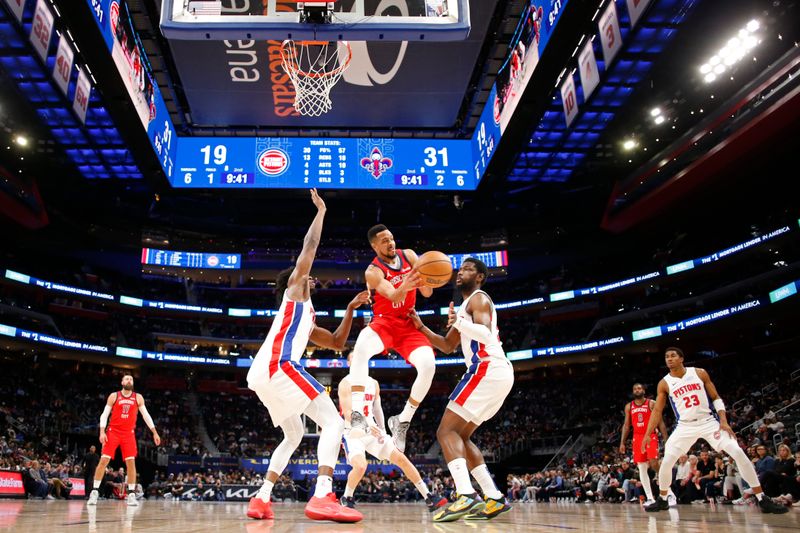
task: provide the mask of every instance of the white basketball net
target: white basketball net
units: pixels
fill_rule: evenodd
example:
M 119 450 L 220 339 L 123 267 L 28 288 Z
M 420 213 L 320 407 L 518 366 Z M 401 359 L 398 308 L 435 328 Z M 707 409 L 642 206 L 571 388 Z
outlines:
M 332 107 L 330 92 L 333 86 L 338 82 L 349 65 L 352 54 L 349 42 L 305 41 L 284 40 L 281 48 L 282 66 L 292 81 L 296 94 L 294 107 L 303 116 L 318 116 L 328 112 Z

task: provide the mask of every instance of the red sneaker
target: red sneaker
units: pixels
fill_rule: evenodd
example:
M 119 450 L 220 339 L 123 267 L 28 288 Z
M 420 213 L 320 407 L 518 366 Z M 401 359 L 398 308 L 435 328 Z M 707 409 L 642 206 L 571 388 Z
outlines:
M 305 508 L 305 515 L 312 520 L 330 520 L 345 523 L 351 523 L 361 521 L 364 517 L 359 511 L 342 506 L 336 497 L 334 493 L 330 493 L 323 498 L 312 497 L 307 504 Z
M 268 519 L 274 519 L 274 514 L 271 508 L 271 502 L 265 502 L 256 496 L 250 499 L 247 512 L 247 517 L 259 520 Z

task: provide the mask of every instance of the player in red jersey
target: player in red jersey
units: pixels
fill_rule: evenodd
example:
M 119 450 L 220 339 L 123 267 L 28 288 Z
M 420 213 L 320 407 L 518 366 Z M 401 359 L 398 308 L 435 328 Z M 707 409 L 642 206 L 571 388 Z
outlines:
M 117 448 L 121 448 L 123 458 L 127 468 L 128 496 L 127 503 L 131 506 L 138 505 L 135 494 L 136 478 L 135 459 L 137 455 L 137 445 L 134 431 L 139 411 L 152 434 L 155 445 L 160 445 L 161 440 L 152 418 L 146 409 L 144 398 L 133 391 L 134 382 L 132 374 L 125 374 L 121 380 L 122 390 L 110 394 L 100 418 L 100 430 L 99 439 L 102 445 L 101 458 L 94 475 L 93 488 L 87 505 L 96 505 L 99 495 L 98 491 L 107 465 L 116 453 Z M 112 417 L 108 424 L 109 413 Z
M 633 459 L 638 468 L 640 477 L 647 499 L 648 505 L 655 501 L 648 471 L 648 467 L 658 472 L 658 436 L 654 430 L 650 436 L 644 435 L 656 401 L 645 398 L 645 386 L 637 382 L 633 386 L 633 400 L 625 406 L 625 419 L 621 431 L 621 439 L 619 450 L 621 454 L 626 454 L 626 443 L 630 427 L 633 426 Z M 659 424 L 658 430 L 663 441 L 667 436 L 667 430 L 663 420 Z M 642 452 L 642 444 L 643 440 L 648 440 L 646 452 Z
M 349 377 L 352 388 L 352 413 L 344 412 L 345 422 L 349 421 L 356 438 L 360 432 L 368 433 L 368 425 L 362 414 L 364 403 L 364 390 L 368 382 L 368 366 L 370 357 L 393 348 L 410 364 L 416 368 L 417 376 L 411 388 L 410 395 L 402 412 L 388 419 L 388 425 L 396 445 L 401 452 L 405 451 L 406 432 L 417 408 L 429 391 L 435 371 L 435 357 L 430 341 L 415 328 L 408 315 L 415 305 L 417 289 L 425 297 L 432 295 L 432 288 L 422 286 L 420 275 L 413 269 L 418 259 L 416 252 L 409 249 L 401 250 L 396 248 L 394 237 L 386 226 L 379 224 L 369 229 L 367 236 L 376 256 L 366 270 L 365 276 L 368 289 L 375 291 L 372 322 L 360 332 L 353 351 Z

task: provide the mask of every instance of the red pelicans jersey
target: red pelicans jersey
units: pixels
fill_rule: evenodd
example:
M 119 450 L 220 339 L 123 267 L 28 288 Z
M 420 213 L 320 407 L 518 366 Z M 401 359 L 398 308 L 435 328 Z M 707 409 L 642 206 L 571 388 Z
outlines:
M 644 436 L 651 416 L 650 400 L 645 398 L 645 402 L 641 405 L 636 405 L 635 401 L 632 401 L 630 405 L 630 414 L 634 437 L 640 437 Z
M 125 432 L 130 432 L 134 431 L 136 425 L 138 412 L 137 396 L 135 392 L 131 392 L 130 396 L 126 397 L 123 394 L 124 390 L 116 393 L 116 400 L 112 407 L 111 416 L 108 428 L 109 430 Z
M 374 295 L 373 314 L 376 318 L 385 316 L 399 318 L 406 320 L 408 319 L 408 313 L 414 308 L 416 301 L 416 289 L 407 292 L 402 302 L 394 303 L 377 292 Z M 400 259 L 400 263 L 399 268 L 394 268 L 388 265 L 377 257 L 373 259 L 371 264 L 382 271 L 385 277 L 392 285 L 395 289 L 400 286 L 405 278 L 412 269 L 412 265 L 407 259 L 403 250 L 397 249 L 397 255 Z

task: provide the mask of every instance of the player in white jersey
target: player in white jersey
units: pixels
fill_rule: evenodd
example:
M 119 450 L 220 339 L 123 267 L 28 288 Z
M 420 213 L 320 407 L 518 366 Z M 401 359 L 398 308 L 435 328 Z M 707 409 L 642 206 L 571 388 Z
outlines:
M 363 291 L 352 300 L 340 325 L 334 333 L 315 325 L 314 310 L 310 298 L 313 282 L 309 275 L 320 240 L 326 206 L 313 188 L 310 196 L 317 209 L 317 213 L 305 237 L 303 247 L 294 267 L 280 273 L 276 285 L 276 297 L 281 303 L 266 339 L 256 356 L 247 375 L 248 385 L 265 405 L 275 426 L 280 426 L 285 437 L 272 454 L 267 476 L 263 485 L 256 496 L 250 500 L 247 516 L 257 519 L 270 519 L 274 517 L 270 502 L 273 485 L 284 469 L 305 433 L 300 414 L 305 414 L 316 422 L 321 428 L 317 450 L 319 467 L 316 489 L 305 508 L 306 517 L 316 520 L 333 520 L 339 522 L 356 522 L 363 518 L 360 512 L 340 506 L 332 489 L 332 478 L 339 451 L 344 424 L 333 403 L 320 383 L 306 372 L 299 362 L 310 340 L 316 345 L 336 350 L 343 349 L 351 328 L 353 310 L 369 300 L 369 292 Z
M 478 426 L 495 415 L 512 389 L 514 380 L 513 367 L 506 357 L 499 337 L 496 311 L 492 299 L 480 288 L 488 277 L 488 269 L 485 264 L 473 257 L 464 260 L 457 274 L 456 284 L 460 289 L 464 300 L 456 313 L 451 301 L 448 326 L 452 326 L 444 337 L 431 332 L 413 311 L 410 315 L 417 328 L 441 351 L 451 354 L 460 342 L 467 370 L 453 392 L 437 431 L 437 438 L 454 481 L 459 498 L 455 502 L 436 513 L 433 520 L 438 522 L 453 521 L 463 517 L 469 520 L 488 520 L 511 509 L 496 486 L 484 462 L 482 452 L 470 439 Z M 480 499 L 470 480 L 471 472 L 483 491 L 485 500 Z
M 345 491 L 341 499 L 341 505 L 355 508 L 354 491 L 366 472 L 367 467 L 366 452 L 380 460 L 389 461 L 399 467 L 405 475 L 415 486 L 423 498 L 431 513 L 447 503 L 446 499 L 430 491 L 416 468 L 407 457 L 396 445 L 391 437 L 386 433 L 379 386 L 376 380 L 369 377 L 364 390 L 364 404 L 362 413 L 368 425 L 368 433 L 363 436 L 351 435 L 352 430 L 344 430 L 344 444 L 347 461 L 352 467 L 348 475 Z M 349 375 L 340 380 L 338 388 L 339 406 L 344 416 L 352 410 L 352 387 Z
M 650 435 L 662 419 L 662 413 L 668 398 L 676 415 L 677 425 L 665 444 L 665 452 L 659 471 L 659 485 L 660 495 L 654 503 L 645 507 L 649 513 L 668 509 L 667 495 L 672 481 L 672 468 L 680 456 L 686 453 L 698 439 L 704 439 L 714 450 L 724 452 L 732 457 L 742 476 L 754 492 L 762 512 L 778 514 L 788 512 L 787 508 L 774 502 L 763 493 L 755 468 L 737 442 L 734 432 L 727 421 L 725 406 L 707 372 L 703 369 L 684 366 L 684 354 L 679 348 L 671 347 L 665 350 L 665 360 L 669 373 L 659 382 L 656 403 L 644 434 Z M 648 443 L 646 439 L 641 443 L 641 452 L 645 453 Z

